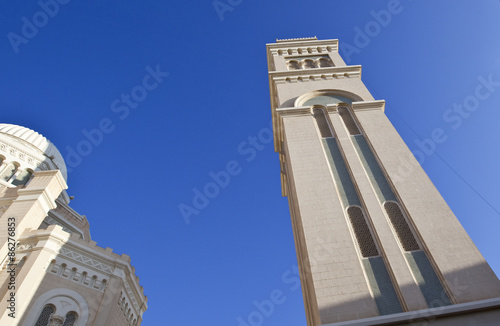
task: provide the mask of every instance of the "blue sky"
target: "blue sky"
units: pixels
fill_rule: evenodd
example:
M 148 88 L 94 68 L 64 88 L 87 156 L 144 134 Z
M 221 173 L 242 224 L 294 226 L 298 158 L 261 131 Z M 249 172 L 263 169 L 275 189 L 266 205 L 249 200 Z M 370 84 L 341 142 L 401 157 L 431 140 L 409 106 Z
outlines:
M 66 158 L 70 154 L 69 194 L 75 197 L 71 206 L 90 220 L 92 238 L 100 245 L 130 255 L 150 303 L 142 325 L 240 325 L 257 309 L 254 303 L 276 297 L 280 303 L 260 324 L 305 326 L 302 295 L 293 278 L 296 258 L 286 198 L 281 197 L 278 156 L 268 141 L 252 147 L 248 138 L 266 134 L 271 119 L 265 45 L 281 38 L 316 36 L 320 39 L 339 39 L 345 62 L 363 65 L 363 80 L 375 98 L 387 100 L 386 113 L 409 147 L 415 151 L 427 173 L 496 273 L 500 275 L 500 243 L 499 152 L 500 138 L 500 47 L 497 35 L 500 28 L 500 3 L 496 1 L 373 1 L 291 0 L 151 1 L 61 1 L 57 8 L 47 7 L 53 17 L 40 15 L 41 5 L 35 1 L 8 1 L 0 4 L 1 31 L 0 54 L 2 99 L 0 103 L 2 122 L 22 125 L 36 130 L 52 141 Z M 191 205 L 196 192 L 212 181 L 211 175 L 230 169 L 230 180 L 191 217 L 188 225 L 179 210 L 179 204 Z M 430 139 L 437 129 L 447 139 L 423 150 L 418 144 Z M 98 127 L 104 131 L 89 149 L 81 142 Z M 390 17 L 377 23 L 381 10 L 394 9 Z M 476 94 L 477 86 L 488 84 L 490 91 Z M 23 26 L 37 21 L 36 29 Z M 143 92 L 138 87 L 145 83 L 149 89 Z M 80 150 L 80 159 L 69 153 Z

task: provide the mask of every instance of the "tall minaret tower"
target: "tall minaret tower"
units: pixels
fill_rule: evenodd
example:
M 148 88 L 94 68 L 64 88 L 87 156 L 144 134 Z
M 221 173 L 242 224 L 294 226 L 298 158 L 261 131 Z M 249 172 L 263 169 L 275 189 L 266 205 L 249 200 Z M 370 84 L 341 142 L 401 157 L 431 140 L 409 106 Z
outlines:
M 283 196 L 288 196 L 308 326 L 336 323 L 343 325 L 360 325 L 407 325 L 411 321 L 419 325 L 497 325 L 500 318 L 500 282 L 390 122 L 384 114 L 385 101 L 374 99 L 361 80 L 361 66 L 347 66 L 338 53 L 338 40 L 318 40 L 313 37 L 278 41 L 267 45 L 267 51 L 275 149 L 280 158 Z

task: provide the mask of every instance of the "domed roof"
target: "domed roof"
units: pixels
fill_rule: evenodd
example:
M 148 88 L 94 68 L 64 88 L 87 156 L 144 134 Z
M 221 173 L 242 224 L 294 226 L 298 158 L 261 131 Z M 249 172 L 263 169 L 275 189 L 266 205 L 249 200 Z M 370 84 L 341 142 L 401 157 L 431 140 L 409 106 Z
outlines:
M 42 135 L 35 131 L 21 126 L 10 124 L 0 124 L 0 133 L 6 134 L 30 144 L 39 150 L 47 156 L 59 169 L 63 175 L 66 181 L 67 179 L 67 172 L 66 165 L 62 156 L 58 149 L 46 138 Z

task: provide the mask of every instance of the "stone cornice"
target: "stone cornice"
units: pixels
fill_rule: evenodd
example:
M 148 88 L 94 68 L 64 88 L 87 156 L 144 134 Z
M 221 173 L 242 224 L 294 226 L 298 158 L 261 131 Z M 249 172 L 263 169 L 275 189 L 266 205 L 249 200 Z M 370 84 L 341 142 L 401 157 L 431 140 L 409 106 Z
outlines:
M 303 106 L 299 107 L 293 107 L 277 108 L 273 110 L 277 118 L 280 118 L 286 116 L 294 116 L 311 115 L 311 106 Z M 379 110 L 384 111 L 385 107 L 385 100 L 377 100 L 375 101 L 366 101 L 354 102 L 350 105 L 355 113 L 357 111 L 362 111 Z M 329 112 L 336 112 L 338 106 L 349 106 L 349 104 L 341 103 L 333 104 L 327 105 L 326 110 Z M 275 135 L 274 135 L 277 139 L 282 140 L 281 133 L 281 120 L 280 123 L 280 128 L 277 128 L 278 134 L 274 129 Z
M 331 46 L 336 53 L 338 50 L 338 39 L 321 40 L 307 39 L 296 39 L 298 40 L 286 41 L 287 42 L 269 43 L 265 45 L 268 50 L 292 48 L 303 47 Z
M 75 218 L 84 222 L 85 218 L 77 212 L 67 204 L 63 201 L 59 199 L 57 199 L 56 202 L 58 205 L 58 207 L 66 211 L 68 215 L 70 215 Z
M 280 39 L 276 39 L 276 43 L 290 42 L 305 41 L 317 40 L 317 37 L 315 36 L 313 37 L 308 37 L 298 38 Z
M 378 110 L 380 110 L 385 113 L 385 100 L 377 100 L 375 101 L 369 101 L 353 102 L 351 106 L 354 112 L 355 111 Z
M 353 65 L 349 66 L 326 67 L 324 68 L 302 69 L 286 71 L 269 71 L 269 80 L 274 82 L 282 79 L 291 78 L 296 78 L 304 76 L 316 76 L 320 77 L 324 75 L 325 76 L 338 77 L 342 77 L 346 75 L 350 77 L 353 76 L 361 78 L 362 65 Z

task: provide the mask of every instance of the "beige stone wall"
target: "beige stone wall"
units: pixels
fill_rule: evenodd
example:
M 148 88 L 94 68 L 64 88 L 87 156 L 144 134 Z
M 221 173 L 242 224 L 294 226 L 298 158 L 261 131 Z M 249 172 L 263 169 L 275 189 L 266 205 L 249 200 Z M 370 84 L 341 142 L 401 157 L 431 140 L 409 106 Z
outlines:
M 389 325 L 394 326 L 477 326 L 497 326 L 500 319 L 500 308 L 498 304 L 494 305 L 485 305 L 481 308 L 477 307 L 474 309 L 462 306 L 457 308 L 453 307 L 450 309 L 427 309 L 416 312 L 412 312 L 389 316 L 379 317 L 345 323 L 326 324 L 322 326 L 385 326 Z
M 394 280 L 400 291 L 403 298 L 403 303 L 409 311 L 427 308 L 425 300 L 408 267 L 405 259 L 400 248 L 396 237 L 391 228 L 383 210 L 368 178 L 352 143 L 349 135 L 340 117 L 336 112 L 331 112 L 330 118 L 337 135 L 338 139 L 346 158 L 346 162 L 349 166 L 355 179 L 358 189 L 374 227 L 374 232 L 379 240 L 384 254 L 394 275 Z
M 410 216 L 421 238 L 429 256 L 434 262 L 446 283 L 457 303 L 461 303 L 491 298 L 500 297 L 500 282 L 473 243 L 438 191 L 413 156 L 408 148 L 382 111 L 361 111 L 356 114 L 369 142 L 373 147 L 397 193 Z
M 118 305 L 111 305 L 110 308 L 109 316 L 107 320 L 106 325 L 113 326 L 119 326 L 128 325 L 128 323 Z
M 95 253 L 90 246 L 77 248 L 74 243 L 69 245 L 69 234 L 63 232 L 59 226 L 52 226 L 45 230 L 35 230 L 29 234 L 33 237 L 22 238 L 19 255 L 28 257 L 16 277 L 16 293 L 17 297 L 16 314 L 19 325 L 28 325 L 36 319 L 45 304 L 43 297 L 54 291 L 64 293 L 74 291 L 75 296 L 69 295 L 70 300 L 78 301 L 79 307 L 73 310 L 79 314 L 77 326 L 92 325 L 140 325 L 142 320 L 141 316 L 133 306 L 132 298 L 125 286 L 126 281 L 134 288 L 133 280 L 128 275 L 124 263 L 115 260 L 113 265 L 113 260 L 122 257 L 117 255 L 110 261 L 104 261 L 104 257 L 96 258 Z M 0 307 L 1 311 L 5 311 L 8 293 L 0 293 L 1 298 Z M 144 298 L 138 297 L 142 312 L 148 308 Z M 0 317 L 0 323 L 13 321 L 3 313 Z M 78 255 L 71 259 L 72 253 L 86 256 L 82 261 Z M 122 296 L 126 298 L 126 307 L 120 304 Z M 125 315 L 130 307 L 131 313 L 127 314 L 130 318 L 126 319 Z M 95 276 L 95 281 L 87 282 Z M 88 264 L 95 264 L 95 269 Z M 63 263 L 67 268 L 62 269 Z M 101 264 L 108 264 L 107 268 Z M 86 319 L 85 323 L 79 324 Z M 93 262 L 88 260 L 98 260 Z M 86 275 L 84 279 L 83 271 Z M 136 320 L 137 324 L 132 323 Z
M 298 97 L 317 90 L 332 90 L 344 96 L 351 94 L 354 99 L 365 102 L 355 104 L 355 116 L 361 128 L 407 217 L 452 303 L 457 304 L 500 297 L 500 283 L 461 225 L 382 111 L 384 102 L 370 104 L 374 99 L 361 80 L 361 67 L 347 67 L 336 50 L 336 40 L 293 40 L 268 46 L 275 147 L 286 167 L 284 191 L 288 194 L 294 235 L 301 276 L 308 325 L 317 325 L 378 316 L 378 312 L 358 255 L 354 238 L 344 214 L 312 115 L 305 109 L 278 110 L 294 107 Z M 340 148 L 367 216 L 381 253 L 404 310 L 411 312 L 420 311 L 428 306 L 404 255 L 393 229 L 366 173 L 350 137 L 334 107 L 329 107 L 329 116 Z M 336 66 L 331 68 L 288 70 L 285 61 L 289 49 L 295 55 L 308 49 L 309 44 L 312 48 L 312 53 L 317 54 L 313 47 L 329 46 L 327 53 Z M 490 325 L 499 312 L 489 312 L 465 318 L 482 318 L 484 325 Z M 432 321 L 431 325 L 470 325 L 452 318 L 448 320 Z
M 378 313 L 368 287 L 341 204 L 338 198 L 313 120 L 312 116 L 284 117 L 284 124 L 288 149 L 287 156 L 290 168 L 293 172 L 294 189 L 291 189 L 297 201 L 298 210 L 297 215 L 301 222 L 303 230 L 305 243 L 309 260 L 310 275 L 316 297 L 321 323 L 327 323 L 376 316 Z

